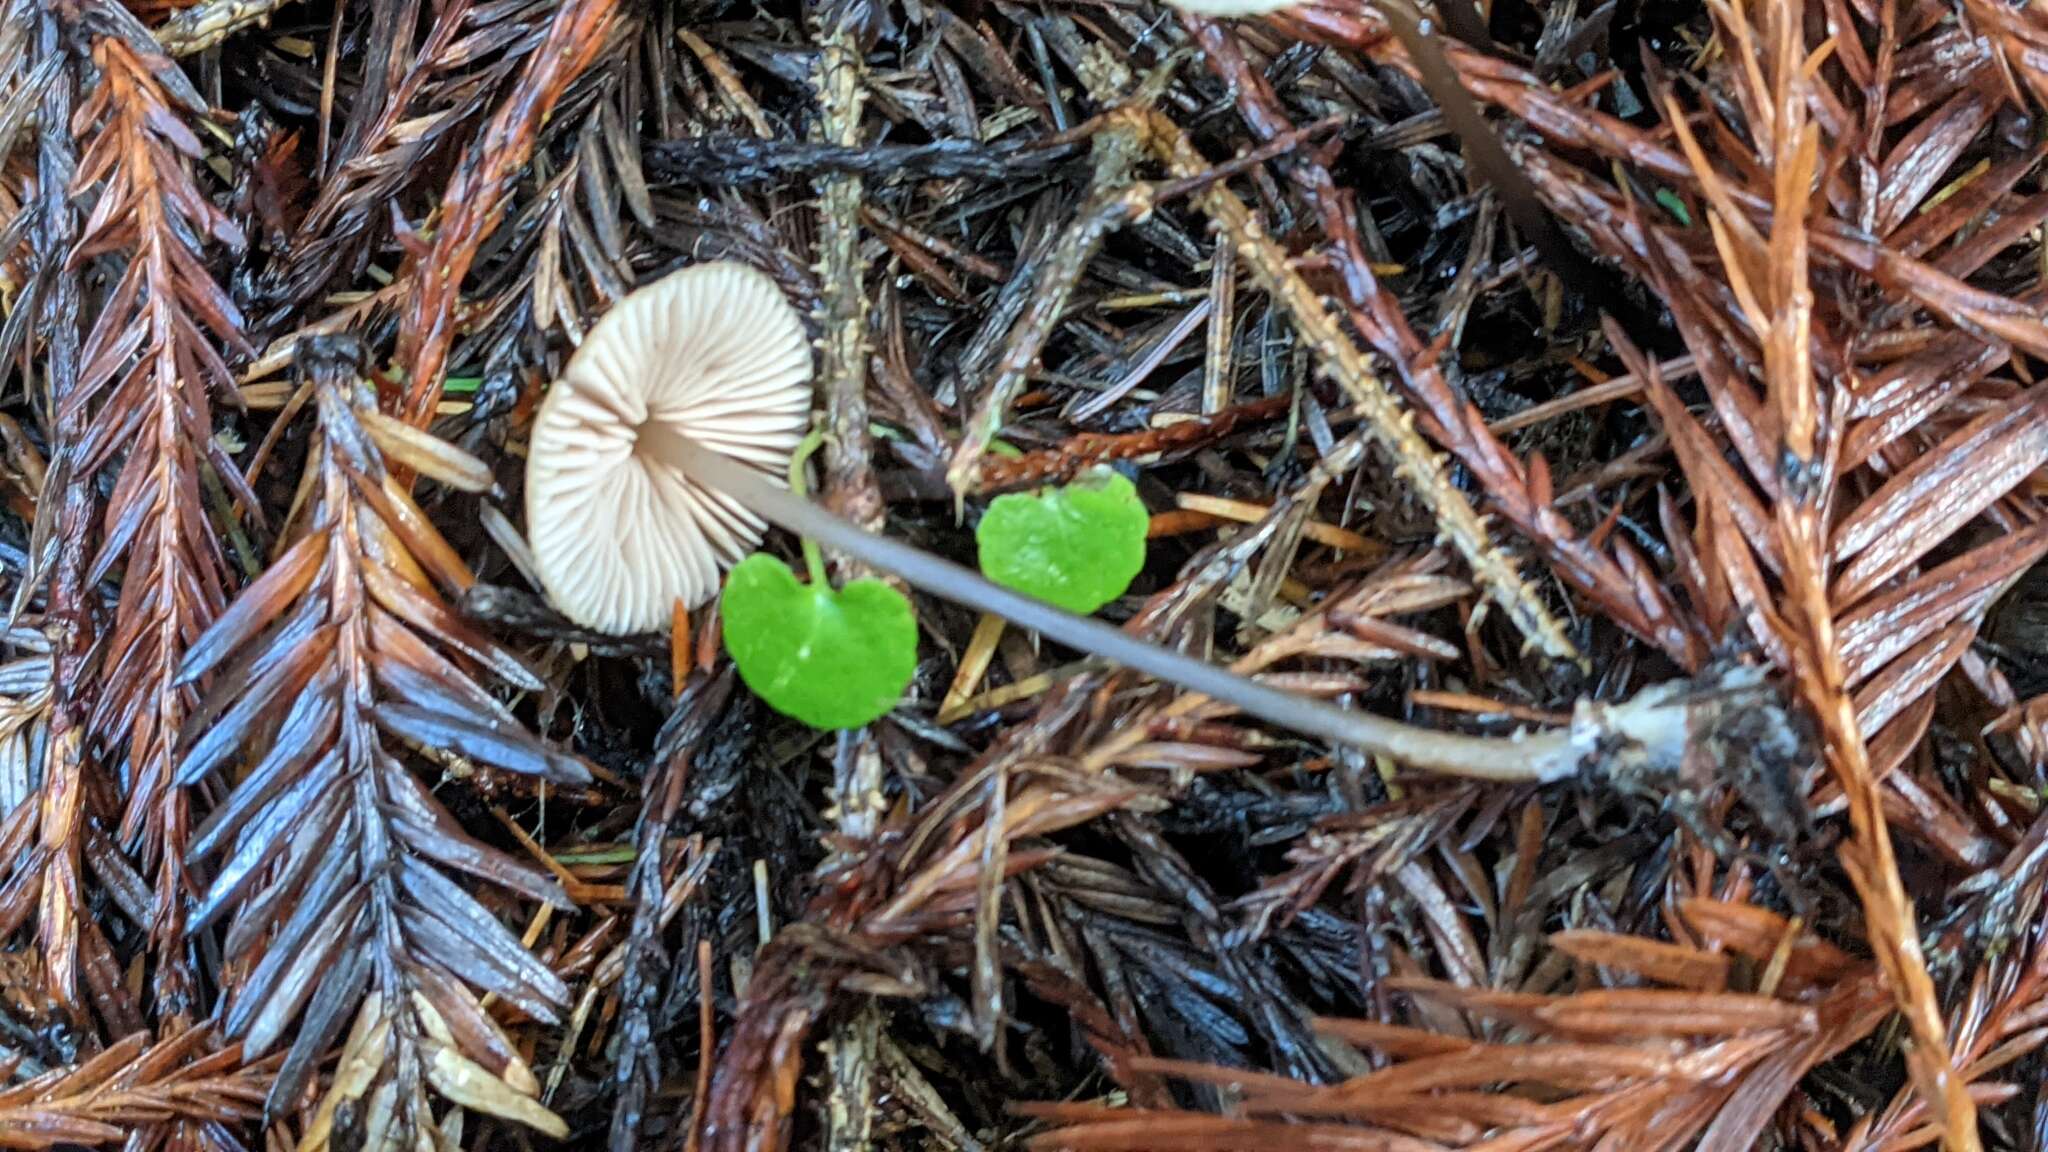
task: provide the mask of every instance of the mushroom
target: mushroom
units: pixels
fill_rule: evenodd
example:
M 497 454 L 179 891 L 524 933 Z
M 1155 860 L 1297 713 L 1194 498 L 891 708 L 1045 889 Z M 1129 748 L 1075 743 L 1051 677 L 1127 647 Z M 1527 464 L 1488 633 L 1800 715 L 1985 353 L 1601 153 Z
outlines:
M 692 441 L 781 483 L 810 420 L 812 357 L 802 321 L 771 278 L 742 263 L 715 262 L 685 268 L 631 293 L 600 318 L 550 389 L 531 429 L 526 480 L 527 529 L 540 582 L 557 609 L 579 625 L 613 634 L 649 630 L 667 624 L 677 600 L 694 609 L 715 595 L 722 573 L 758 545 L 766 523 L 747 508 L 687 477 L 676 458 L 677 445 Z
M 604 631 L 648 630 L 666 620 L 677 598 L 693 607 L 711 598 L 721 573 L 757 543 L 768 521 L 962 605 L 998 615 L 1058 642 L 1191 690 L 1278 725 L 1389 757 L 1412 767 L 1482 780 L 1549 782 L 1564 779 L 1625 751 L 1637 771 L 1675 772 L 1732 717 L 1759 712 L 1774 724 L 1785 723 L 1758 668 L 1720 668 L 1698 683 L 1682 679 L 1651 686 L 1623 703 L 1580 701 L 1569 726 L 1495 739 L 1423 729 L 1285 690 L 1005 589 L 950 561 L 860 528 L 787 490 L 787 465 L 808 424 L 810 356 L 801 321 L 768 277 L 738 264 L 690 267 L 630 295 L 599 321 L 545 400 L 531 436 L 527 482 L 528 528 L 541 581 L 558 608 L 581 625 Z

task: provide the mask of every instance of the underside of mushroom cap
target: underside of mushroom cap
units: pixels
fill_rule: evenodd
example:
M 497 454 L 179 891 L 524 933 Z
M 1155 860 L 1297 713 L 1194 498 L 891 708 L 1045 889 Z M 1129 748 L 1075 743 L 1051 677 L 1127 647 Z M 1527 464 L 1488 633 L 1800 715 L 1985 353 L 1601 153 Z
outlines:
M 549 391 L 536 418 L 530 439 L 526 485 L 527 528 L 541 582 L 558 610 L 580 625 L 616 634 L 665 628 L 677 599 L 693 609 L 712 598 L 723 572 L 758 545 L 765 525 L 738 504 L 689 480 L 668 457 L 664 446 L 683 436 L 781 479 L 810 421 L 812 354 L 801 319 L 770 277 L 742 263 L 720 262 L 687 267 L 630 294 L 600 319 Z

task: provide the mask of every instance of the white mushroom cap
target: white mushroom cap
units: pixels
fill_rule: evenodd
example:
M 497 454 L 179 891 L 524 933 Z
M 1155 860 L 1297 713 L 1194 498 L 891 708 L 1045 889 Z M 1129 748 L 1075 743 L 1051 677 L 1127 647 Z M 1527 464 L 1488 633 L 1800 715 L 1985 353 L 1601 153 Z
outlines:
M 691 481 L 665 456 L 664 445 L 679 434 L 782 480 L 810 420 L 812 360 L 802 320 L 770 277 L 742 263 L 720 262 L 687 267 L 628 295 L 600 319 L 549 390 L 531 432 L 526 479 L 527 529 L 541 583 L 556 608 L 579 625 L 616 634 L 665 628 L 678 598 L 691 609 L 711 599 L 721 574 L 758 545 L 765 524 L 738 504 Z

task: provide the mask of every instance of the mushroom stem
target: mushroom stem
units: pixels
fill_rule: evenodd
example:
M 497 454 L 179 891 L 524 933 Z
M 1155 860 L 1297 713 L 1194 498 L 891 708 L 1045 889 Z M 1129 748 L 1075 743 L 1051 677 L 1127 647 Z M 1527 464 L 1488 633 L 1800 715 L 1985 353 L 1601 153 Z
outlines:
M 1548 782 L 1574 775 L 1605 742 L 1621 739 L 1661 766 L 1675 769 L 1690 739 L 1688 695 L 1680 686 L 1658 685 L 1619 706 L 1581 702 L 1570 726 L 1538 734 L 1491 738 L 1438 732 L 1292 694 L 1135 637 L 1099 621 L 1073 615 L 990 582 L 970 570 L 913 547 L 864 530 L 801 497 L 777 487 L 743 465 L 672 433 L 666 457 L 699 483 L 722 492 L 778 526 L 841 551 L 924 590 L 976 610 L 998 615 L 1068 646 L 1230 704 L 1245 713 L 1297 732 L 1354 746 L 1416 768 L 1461 777 L 1502 782 Z

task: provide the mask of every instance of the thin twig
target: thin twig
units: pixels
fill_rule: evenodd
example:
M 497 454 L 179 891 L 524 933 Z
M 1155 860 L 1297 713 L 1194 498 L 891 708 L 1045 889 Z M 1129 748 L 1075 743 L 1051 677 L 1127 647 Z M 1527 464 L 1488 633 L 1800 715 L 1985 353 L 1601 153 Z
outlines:
M 828 435 L 825 444 L 825 498 L 830 507 L 872 531 L 881 528 L 884 508 L 871 462 L 873 455 L 866 390 L 869 355 L 866 340 L 869 312 L 864 283 L 867 264 L 861 252 L 859 216 L 864 191 L 863 176 L 851 172 L 827 175 L 819 179 L 818 320 L 821 329 L 819 378 L 824 388 Z M 819 61 L 814 78 L 820 112 L 818 127 L 827 145 L 852 149 L 859 145 L 864 92 L 860 58 L 853 32 L 844 21 L 826 14 L 830 23 L 820 29 Z M 846 580 L 858 575 L 835 562 L 835 574 Z
M 1040 266 L 1033 271 L 1031 300 L 1010 331 L 992 381 L 982 391 L 946 471 L 947 481 L 957 495 L 974 487 L 983 456 L 1007 420 L 1010 406 L 1022 389 L 1088 265 L 1109 235 L 1153 210 L 1152 188 L 1131 182 L 1131 173 L 1142 152 L 1139 114 L 1131 111 L 1113 117 L 1093 141 L 1094 166 L 1089 198 Z
M 868 303 L 863 287 L 867 265 L 860 247 L 860 208 L 864 195 L 863 177 L 858 172 L 840 172 L 819 178 L 819 321 L 824 334 L 820 346 L 827 423 L 825 496 L 828 506 L 868 531 L 880 531 L 886 513 L 874 470 L 866 391 Z M 868 1152 L 875 1104 L 875 1070 L 881 1027 L 880 1013 L 869 1005 L 836 1028 L 825 1044 L 832 1081 L 826 1108 L 826 1148 L 831 1152 Z M 813 81 L 819 105 L 818 132 L 827 147 L 858 149 L 865 95 L 861 55 L 851 17 L 843 7 L 826 2 L 814 10 L 820 54 Z M 869 849 L 885 807 L 883 762 L 872 730 L 841 735 L 834 759 L 834 795 L 841 846 L 828 859 L 825 869 L 849 867 Z M 856 557 L 835 553 L 831 570 L 843 582 L 866 574 L 866 565 Z
M 177 12 L 155 31 L 157 41 L 167 53 L 179 57 L 190 56 L 218 45 L 237 32 L 249 27 L 266 24 L 273 13 L 290 0 L 204 0 Z
M 1389 362 L 1407 399 L 1415 405 L 1418 428 L 1458 458 L 1490 497 L 1492 509 L 1543 550 L 1556 576 L 1599 606 L 1625 628 L 1662 649 L 1684 668 L 1697 668 L 1704 658 L 1706 643 L 1648 572 L 1648 564 L 1623 544 L 1597 548 L 1533 491 L 1527 468 L 1488 433 L 1477 410 L 1447 379 L 1436 350 L 1423 345 L 1411 328 L 1394 293 L 1379 282 L 1377 270 L 1363 249 L 1350 194 L 1337 186 L 1328 169 L 1313 156 L 1297 156 L 1281 166 L 1316 210 L 1342 292 L 1343 312 L 1366 341 Z M 1272 140 L 1293 129 L 1263 74 L 1249 65 L 1231 32 L 1215 23 L 1184 16 L 1213 71 L 1236 91 L 1240 113 L 1257 137 Z M 1377 46 L 1388 37 L 1379 25 L 1355 26 L 1348 19 L 1336 22 L 1347 37 Z M 1289 19 L 1334 19 L 1331 9 L 1300 7 L 1286 14 Z M 1453 43 L 1446 54 L 1463 68 L 1472 63 L 1476 54 Z M 1377 17 L 1361 9 L 1359 20 Z
M 1245 203 L 1225 187 L 1212 186 L 1197 201 L 1235 243 L 1240 258 L 1318 356 L 1319 367 L 1346 392 L 1366 420 L 1376 442 L 1393 457 L 1396 470 L 1435 517 L 1442 533 L 1464 558 L 1490 599 L 1511 619 L 1530 646 L 1555 659 L 1583 661 L 1548 608 L 1525 583 L 1512 560 L 1499 549 L 1465 495 L 1450 484 L 1441 456 L 1416 432 L 1414 415 L 1388 390 L 1315 292 L 1292 266 L 1285 251 L 1269 237 Z M 1177 176 L 1189 179 L 1208 169 L 1175 123 L 1156 115 L 1148 118 L 1152 148 Z
M 985 145 L 965 140 L 941 140 L 923 144 L 847 143 L 758 139 L 736 135 L 711 135 L 660 142 L 649 146 L 644 157 L 650 176 L 658 181 L 726 187 L 765 183 L 796 177 L 856 176 L 890 184 L 933 179 L 1010 180 L 1054 170 L 1072 161 L 1080 149 L 1074 141 L 1033 141 L 1015 145 Z

